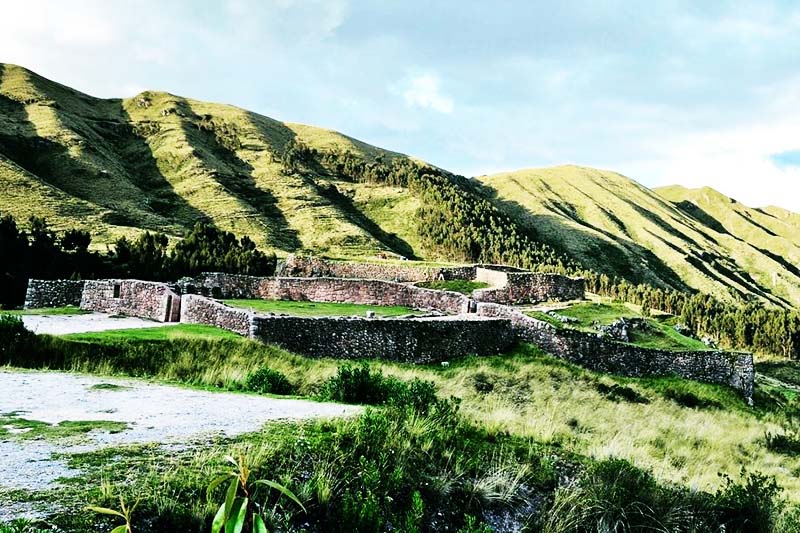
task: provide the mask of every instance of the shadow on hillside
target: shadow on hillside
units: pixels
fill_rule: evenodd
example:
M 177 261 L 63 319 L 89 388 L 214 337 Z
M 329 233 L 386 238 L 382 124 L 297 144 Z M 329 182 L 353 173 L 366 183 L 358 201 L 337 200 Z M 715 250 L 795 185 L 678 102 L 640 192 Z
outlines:
M 144 140 L 136 135 L 130 125 L 116 118 L 125 114 L 120 101 L 101 101 L 112 114 L 107 119 L 77 115 L 63 109 L 59 103 L 42 101 L 40 105 L 53 107 L 63 126 L 82 138 L 82 150 L 107 163 L 110 169 L 97 168 L 81 161 L 70 153 L 67 146 L 42 137 L 31 120 L 25 104 L 0 95 L 0 113 L 14 121 L 14 131 L 7 134 L 0 133 L 0 149 L 11 161 L 48 184 L 73 196 L 111 210 L 104 217 L 104 222 L 116 225 L 139 227 L 163 232 L 176 211 L 186 213 L 187 223 L 202 219 L 203 215 L 189 206 L 172 190 L 171 186 L 158 169 L 149 147 Z M 160 197 L 170 206 L 161 213 L 149 206 L 140 207 L 122 204 L 136 202 L 137 198 L 125 198 L 125 188 L 135 188 L 147 199 L 149 189 L 161 190 Z M 32 77 L 27 80 L 44 95 L 46 88 L 37 87 L 38 78 Z M 120 165 L 125 175 L 119 176 Z M 4 73 L 0 65 L 0 81 Z
M 298 236 L 298 232 L 290 227 L 288 221 L 277 204 L 277 198 L 269 191 L 259 187 L 253 174 L 254 168 L 248 162 L 241 159 L 230 144 L 233 140 L 222 136 L 224 132 L 220 133 L 216 130 L 213 121 L 207 121 L 203 125 L 200 118 L 185 99 L 179 99 L 176 103 L 176 107 L 185 119 L 181 121 L 184 132 L 194 150 L 212 157 L 202 157 L 203 162 L 213 169 L 213 178 L 267 221 L 268 225 L 268 243 L 284 251 L 292 252 L 302 248 L 302 243 Z
M 579 251 L 587 262 L 586 266 L 599 272 L 622 277 L 633 283 L 649 283 L 680 290 L 690 289 L 676 272 L 650 250 L 630 239 L 623 238 L 586 222 L 567 204 L 562 205 L 551 202 L 548 208 L 579 225 L 581 228 L 570 226 L 560 216 L 545 214 L 533 214 L 516 201 L 499 198 L 495 190 L 482 184 L 476 184 L 481 194 L 501 210 L 534 232 L 535 238 L 568 255 L 575 256 Z M 579 245 L 569 243 L 548 235 L 548 232 L 555 235 L 572 234 Z M 610 219 L 617 225 L 624 225 L 619 218 L 611 213 Z M 598 238 L 597 233 L 606 236 L 611 242 Z M 643 261 L 647 264 L 644 268 L 640 265 Z
M 379 225 L 369 218 L 355 206 L 351 198 L 344 194 L 333 184 L 322 184 L 312 183 L 320 195 L 335 205 L 342 211 L 349 221 L 365 230 L 375 239 L 392 251 L 399 254 L 408 259 L 418 259 L 411 245 L 396 234 L 386 232 Z

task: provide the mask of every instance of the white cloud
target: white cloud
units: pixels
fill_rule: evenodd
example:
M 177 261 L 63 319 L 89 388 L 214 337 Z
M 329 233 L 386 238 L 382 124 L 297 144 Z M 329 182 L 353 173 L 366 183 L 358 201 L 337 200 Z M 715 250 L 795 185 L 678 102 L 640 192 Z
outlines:
M 403 94 L 406 104 L 410 107 L 416 107 L 430 109 L 442 113 L 450 114 L 454 108 L 454 102 L 452 98 L 440 91 L 439 80 L 436 76 L 429 74 L 424 74 L 411 79 L 409 86 Z

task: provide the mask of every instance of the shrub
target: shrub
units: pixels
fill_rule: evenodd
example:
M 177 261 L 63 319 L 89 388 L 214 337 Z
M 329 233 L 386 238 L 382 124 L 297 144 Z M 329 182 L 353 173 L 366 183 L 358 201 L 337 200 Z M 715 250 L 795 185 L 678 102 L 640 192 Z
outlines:
M 0 355 L 13 354 L 22 349 L 31 342 L 35 335 L 30 331 L 26 329 L 22 320 L 19 316 L 9 315 L 4 314 L 0 316 Z
M 245 382 L 245 390 L 262 394 L 266 394 L 289 395 L 295 393 L 295 388 L 289 381 L 284 374 L 268 367 L 263 367 L 258 370 L 249 374 Z
M 758 473 L 747 473 L 743 467 L 741 474 L 742 484 L 735 484 L 728 475 L 722 475 L 725 481 L 725 486 L 719 489 L 715 495 L 715 500 L 720 522 L 730 531 L 745 531 L 755 533 L 767 533 L 773 531 L 776 522 L 785 505 L 784 501 L 779 498 L 782 489 L 778 485 L 774 478 Z
M 406 382 L 390 376 L 384 376 L 380 370 L 372 371 L 366 362 L 355 367 L 347 363 L 339 367 L 337 374 L 328 380 L 323 386 L 320 395 L 320 399 L 350 403 L 372 405 L 391 405 L 397 407 L 409 407 L 418 412 L 427 413 L 431 406 L 438 402 L 433 383 L 415 379 L 410 382 Z

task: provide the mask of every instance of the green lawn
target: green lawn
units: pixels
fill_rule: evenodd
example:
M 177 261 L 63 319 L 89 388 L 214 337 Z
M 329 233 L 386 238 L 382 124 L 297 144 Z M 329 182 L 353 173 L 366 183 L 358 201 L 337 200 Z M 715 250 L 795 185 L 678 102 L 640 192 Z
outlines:
M 425 288 L 458 292 L 467 295 L 471 295 L 473 291 L 477 289 L 488 288 L 489 284 L 482 282 L 462 280 L 450 280 L 446 281 L 431 281 L 418 283 L 417 286 Z
M 134 340 L 166 340 L 184 338 L 207 339 L 228 339 L 239 338 L 240 336 L 232 332 L 217 327 L 195 324 L 179 324 L 172 326 L 166 326 L 149 328 L 112 330 L 97 332 L 69 334 L 62 336 L 71 340 L 91 342 L 99 341 Z
M 344 303 L 297 302 L 293 301 L 277 300 L 246 299 L 242 300 L 232 299 L 234 300 L 222 300 L 227 304 L 235 307 L 246 308 L 263 313 L 281 313 L 296 316 L 365 316 L 367 311 L 372 311 L 378 316 L 387 317 L 421 313 L 408 307 L 398 306 L 380 306 Z
M 64 307 L 14 310 L 0 310 L 0 314 L 23 315 L 73 315 L 90 313 L 90 311 L 86 311 L 74 306 L 66 306 Z

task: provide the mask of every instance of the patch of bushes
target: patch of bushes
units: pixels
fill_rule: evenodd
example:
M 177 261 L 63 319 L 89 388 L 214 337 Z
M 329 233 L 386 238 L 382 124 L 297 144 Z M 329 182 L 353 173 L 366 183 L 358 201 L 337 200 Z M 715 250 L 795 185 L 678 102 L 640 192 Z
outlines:
M 292 385 L 284 374 L 268 367 L 263 367 L 247 376 L 244 386 L 245 390 L 262 394 L 290 395 L 296 392 L 295 387 Z
M 779 497 L 781 491 L 774 479 L 757 473 L 749 474 L 742 472 L 742 482 L 735 483 L 725 475 L 725 485 L 714 494 L 699 492 L 669 484 L 659 484 L 649 472 L 644 471 L 621 459 L 608 459 L 590 465 L 573 484 L 556 491 L 554 502 L 544 518 L 542 529 L 545 533 L 586 533 L 599 531 L 616 532 L 641 531 L 722 531 L 748 533 L 773 532 L 785 506 L 784 501 Z M 796 531 L 795 526 L 788 523 L 786 531 Z
M 631 403 L 635 403 L 646 404 L 650 403 L 649 399 L 630 387 L 624 386 L 617 384 L 607 385 L 601 382 L 598 382 L 594 384 L 596 390 L 605 397 L 615 402 L 624 401 Z
M 34 334 L 25 328 L 23 321 L 20 316 L 0 314 L 0 356 L 5 356 L 8 354 L 16 353 L 22 349 L 35 338 Z
M 672 388 L 668 388 L 663 391 L 663 395 L 667 398 L 684 407 L 706 409 L 719 409 L 723 407 L 723 405 L 717 401 L 709 398 L 703 398 L 689 391 L 680 390 Z
M 341 365 L 338 369 L 337 374 L 325 382 L 319 395 L 320 399 L 347 403 L 371 405 L 390 405 L 396 407 L 411 407 L 415 412 L 427 413 L 438 401 L 433 383 L 417 379 L 407 382 L 403 381 L 391 376 L 384 376 L 380 370 L 371 370 L 368 364 L 364 363 L 357 366 L 349 364 Z

